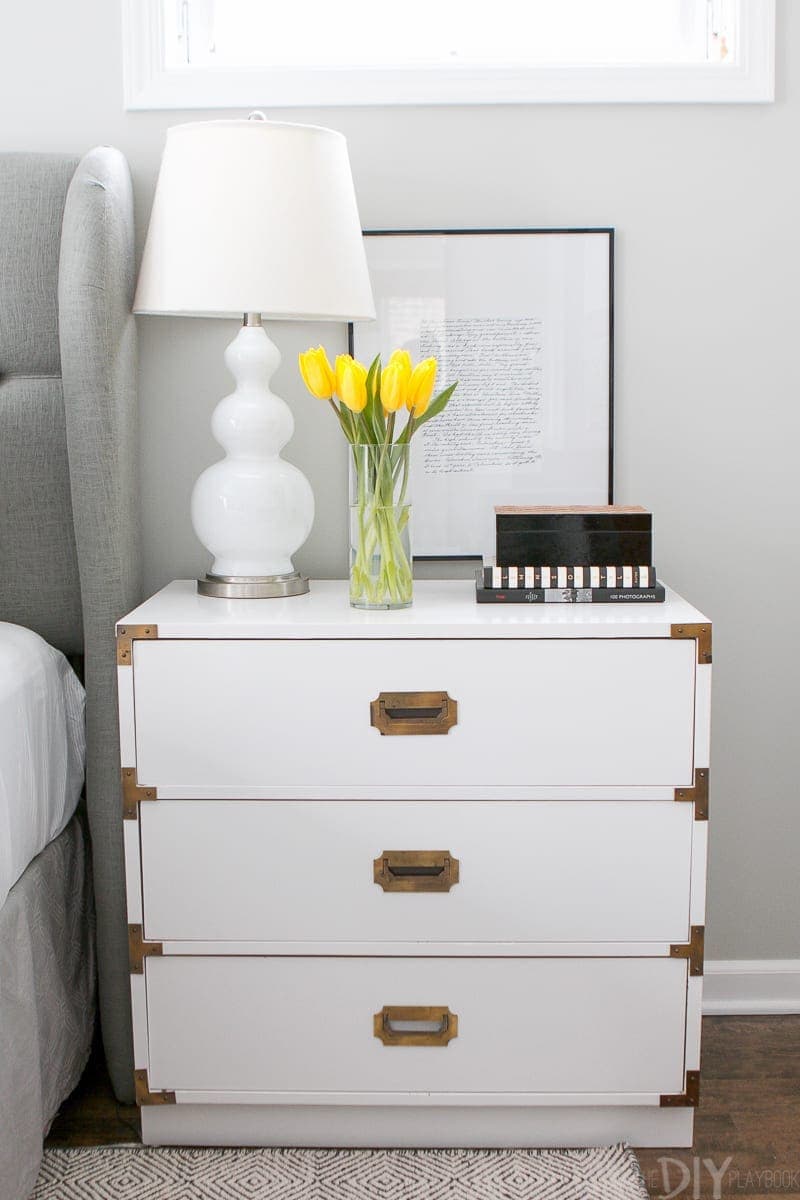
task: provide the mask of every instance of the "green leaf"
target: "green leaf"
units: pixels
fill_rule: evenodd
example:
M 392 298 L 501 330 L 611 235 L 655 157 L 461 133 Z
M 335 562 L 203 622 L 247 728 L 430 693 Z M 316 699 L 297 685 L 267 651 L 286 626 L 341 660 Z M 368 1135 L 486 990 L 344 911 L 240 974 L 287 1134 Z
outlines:
M 365 442 L 377 444 L 383 441 L 384 433 L 384 421 L 382 407 L 379 400 L 380 384 L 380 355 L 376 355 L 371 364 L 368 371 L 366 384 L 367 390 L 367 403 L 362 413 L 363 428 L 366 435 Z
M 403 440 L 410 440 L 410 437 L 426 422 L 441 414 L 444 410 L 458 385 L 457 381 L 451 385 L 440 393 L 432 400 L 424 414 L 414 420 L 413 429 L 408 424 L 404 431 L 404 435 L 410 430 L 409 436 Z
M 380 365 L 380 355 L 377 355 L 371 363 L 368 369 L 366 383 L 366 387 L 368 400 L 368 404 L 372 402 L 374 392 L 373 387 L 376 373 Z
M 386 418 L 380 398 L 382 371 L 382 367 L 379 358 L 374 379 L 373 416 L 375 428 L 378 434 L 376 442 L 380 443 L 384 442 L 385 434 Z
M 351 418 L 353 414 L 343 406 L 339 407 L 331 397 L 328 402 L 336 415 L 345 436 L 351 443 L 354 439 Z

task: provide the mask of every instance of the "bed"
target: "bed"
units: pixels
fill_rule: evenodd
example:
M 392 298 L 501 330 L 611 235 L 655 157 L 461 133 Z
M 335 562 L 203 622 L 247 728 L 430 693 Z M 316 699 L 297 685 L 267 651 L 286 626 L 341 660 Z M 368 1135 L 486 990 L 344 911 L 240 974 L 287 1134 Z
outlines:
M 120 1099 L 131 1100 L 133 1091 L 116 718 L 114 622 L 140 599 L 135 440 L 135 331 L 130 309 L 134 276 L 132 201 L 129 171 L 120 152 L 102 146 L 80 160 L 62 155 L 0 154 L 0 723 L 0 1194 L 4 1200 L 25 1200 L 34 1186 L 45 1132 L 62 1101 L 78 1081 L 91 1047 L 98 994 L 104 1045 L 112 1081 Z M 82 777 L 85 702 L 85 783 Z

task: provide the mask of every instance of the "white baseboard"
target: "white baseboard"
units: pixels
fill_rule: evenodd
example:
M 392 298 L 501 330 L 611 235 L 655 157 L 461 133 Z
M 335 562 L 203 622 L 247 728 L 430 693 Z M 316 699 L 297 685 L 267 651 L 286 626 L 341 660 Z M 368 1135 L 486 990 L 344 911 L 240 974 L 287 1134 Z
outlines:
M 704 1015 L 800 1014 L 800 959 L 788 960 L 718 960 L 705 961 L 703 1008 Z

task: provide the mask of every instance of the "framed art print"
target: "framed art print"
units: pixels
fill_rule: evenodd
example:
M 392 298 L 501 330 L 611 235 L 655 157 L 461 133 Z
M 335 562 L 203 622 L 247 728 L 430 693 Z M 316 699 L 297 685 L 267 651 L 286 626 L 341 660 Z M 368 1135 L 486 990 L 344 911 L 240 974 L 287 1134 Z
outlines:
M 385 363 L 393 348 L 407 348 L 414 361 L 433 355 L 438 361 L 437 391 L 458 379 L 458 386 L 445 412 L 419 430 L 411 444 L 414 557 L 493 557 L 495 537 L 495 505 L 606 504 L 613 500 L 613 229 L 367 232 L 365 242 L 378 320 L 351 325 L 351 353 L 367 364 L 379 353 Z

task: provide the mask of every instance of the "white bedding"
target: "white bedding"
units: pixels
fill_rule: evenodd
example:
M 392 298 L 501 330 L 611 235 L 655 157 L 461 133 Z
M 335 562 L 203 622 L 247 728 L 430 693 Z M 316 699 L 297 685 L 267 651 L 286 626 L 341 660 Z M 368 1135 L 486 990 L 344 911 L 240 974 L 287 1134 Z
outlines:
M 84 689 L 65 657 L 30 630 L 0 621 L 0 907 L 5 901 L 9 891 L 35 856 L 65 828 L 75 810 L 83 785 L 85 761 Z

